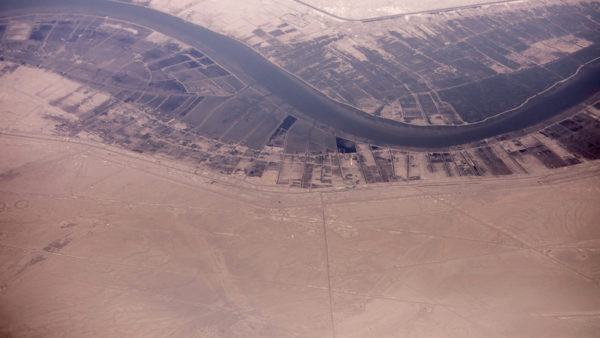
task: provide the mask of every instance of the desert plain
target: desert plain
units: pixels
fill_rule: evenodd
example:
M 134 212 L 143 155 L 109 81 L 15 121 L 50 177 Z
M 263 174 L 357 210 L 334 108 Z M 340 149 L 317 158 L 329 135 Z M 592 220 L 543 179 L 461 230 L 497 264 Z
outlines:
M 315 191 L 279 191 L 209 172 L 200 172 L 172 160 L 129 152 L 94 140 L 55 135 L 42 115 L 62 114 L 41 100 L 37 102 L 15 91 L 10 98 L 23 101 L 2 112 L 0 198 L 0 332 L 5 336 L 71 336 L 75 337 L 160 336 L 261 336 L 352 337 L 377 336 L 430 337 L 593 337 L 600 327 L 600 230 L 598 226 L 600 194 L 600 166 L 593 162 L 526 175 L 477 179 L 442 179 L 408 182 L 398 185 Z
M 91 15 L 61 13 L 58 20 L 46 13 L 2 19 L 8 28 L 0 45 L 8 60 L 0 59 L 0 337 L 596 337 L 600 329 L 600 166 L 597 157 L 600 114 L 598 95 L 547 123 L 518 133 L 448 150 L 400 149 L 338 138 L 331 129 L 309 120 L 259 86 L 210 57 L 172 38 L 134 24 Z M 245 42 L 268 55 L 278 40 L 270 35 L 253 33 L 259 28 L 269 31 L 273 16 L 297 28 L 296 38 L 279 38 L 288 44 L 310 41 L 320 32 L 367 31 L 373 35 L 346 35 L 332 50 L 354 39 L 372 47 L 389 23 L 345 23 L 296 1 L 255 1 L 233 8 L 232 1 L 135 1 L 204 25 Z M 590 63 L 597 59 L 594 29 L 584 25 L 581 38 L 564 32 L 557 38 L 548 38 L 510 55 L 524 65 L 547 64 L 576 55 Z M 358 3 L 306 1 L 336 15 L 360 20 Z M 385 16 L 432 9 L 429 1 L 397 8 L 382 0 L 372 13 Z M 103 41 L 88 48 L 91 40 L 65 42 L 78 29 Z M 216 118 L 242 106 L 239 102 L 256 104 L 227 122 Z M 253 129 L 234 141 L 236 127 L 260 123 L 271 127 Z M 526 12 L 545 5 L 526 1 L 509 5 Z M 33 28 L 50 25 L 42 39 L 31 39 Z M 132 60 L 122 58 L 134 46 L 147 48 Z M 100 48 L 116 41 L 128 41 L 126 49 Z M 427 124 L 426 108 L 420 106 L 416 124 Z M 410 19 L 423 28 L 431 14 Z M 97 57 L 97 75 L 86 78 Z M 480 16 L 482 8 L 468 8 L 465 13 Z M 376 108 L 383 103 L 372 99 L 367 106 Z M 506 69 L 485 58 L 500 73 Z M 493 8 L 500 12 L 510 7 L 504 3 Z M 442 14 L 452 19 L 464 12 Z M 116 78 L 109 71 L 132 76 Z M 88 81 L 106 75 L 105 82 Z M 390 113 L 397 108 L 386 100 Z M 149 79 L 138 77 L 148 69 Z M 247 7 L 253 15 L 243 17 Z

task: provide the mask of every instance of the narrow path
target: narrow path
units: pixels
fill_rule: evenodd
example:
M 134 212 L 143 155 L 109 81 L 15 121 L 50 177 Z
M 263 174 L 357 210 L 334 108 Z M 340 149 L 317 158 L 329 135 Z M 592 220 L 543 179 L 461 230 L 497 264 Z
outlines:
M 491 5 L 519 2 L 521 0 L 506 0 L 478 3 L 469 5 L 450 7 L 410 12 L 401 13 L 383 16 L 368 18 L 362 18 L 362 19 L 342 17 L 300 0 L 294 0 L 295 2 L 310 8 L 314 10 L 336 19 L 339 20 L 351 22 L 360 22 L 364 23 L 388 20 L 400 18 L 413 15 L 424 14 L 434 14 L 474 8 Z
M 320 192 L 319 196 L 321 204 L 322 214 L 323 234 L 325 249 L 326 269 L 328 282 L 329 300 L 331 321 L 332 333 L 332 337 L 335 338 L 336 336 L 334 317 L 333 308 L 333 303 L 332 288 L 330 268 L 329 251 L 329 247 L 328 243 L 326 222 L 325 209 L 325 204 L 323 198 L 323 194 Z

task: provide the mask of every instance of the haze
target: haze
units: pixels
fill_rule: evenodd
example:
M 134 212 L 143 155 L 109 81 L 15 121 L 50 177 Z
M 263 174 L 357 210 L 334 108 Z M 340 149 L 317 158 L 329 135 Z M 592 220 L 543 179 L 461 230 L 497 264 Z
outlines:
M 596 337 L 600 329 L 600 88 L 600 6 L 594 1 L 434 1 L 150 0 L 24 0 L 0 3 L 0 337 Z

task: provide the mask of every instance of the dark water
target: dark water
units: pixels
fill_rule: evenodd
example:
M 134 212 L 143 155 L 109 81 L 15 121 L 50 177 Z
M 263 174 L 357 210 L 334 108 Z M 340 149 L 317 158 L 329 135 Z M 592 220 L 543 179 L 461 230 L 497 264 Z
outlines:
M 246 46 L 232 39 L 164 13 L 138 6 L 101 0 L 21 0 L 0 2 L 0 11 L 16 9 L 27 9 L 35 7 L 70 12 L 77 11 L 120 19 L 143 25 L 173 37 L 204 51 L 247 81 L 260 84 L 305 115 L 333 127 L 337 130 L 377 144 L 383 144 L 429 148 L 437 148 L 472 142 L 525 128 L 545 120 L 583 101 L 600 90 L 600 63 L 587 65 L 578 77 L 544 96 L 537 98 L 521 109 L 476 125 L 431 127 L 412 126 L 398 122 L 377 118 L 351 107 L 331 100 L 293 76 L 282 70 Z

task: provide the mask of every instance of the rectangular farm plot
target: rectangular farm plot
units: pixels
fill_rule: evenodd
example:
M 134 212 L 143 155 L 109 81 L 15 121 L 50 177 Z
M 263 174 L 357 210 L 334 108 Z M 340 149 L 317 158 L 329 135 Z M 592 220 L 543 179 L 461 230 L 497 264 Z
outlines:
M 186 114 L 186 115 L 183 121 L 189 124 L 193 127 L 200 125 L 210 114 L 217 107 L 225 102 L 228 99 L 224 97 L 207 97 Z
M 216 109 L 206 121 L 197 129 L 207 136 L 215 138 L 219 138 L 235 123 L 258 103 L 262 100 L 262 98 L 250 92 L 246 92 L 241 95 L 236 96 L 235 100 L 231 100 Z
M 294 155 L 285 155 L 284 159 L 281 163 L 280 169 L 277 181 L 277 184 L 284 184 L 297 187 L 300 187 L 302 179 L 304 172 L 304 162 L 302 158 L 298 156 Z
M 285 144 L 285 152 L 292 154 L 303 154 L 306 152 L 308 139 L 311 131 L 312 126 L 307 122 L 301 120 L 297 120 L 292 126 L 287 133 L 287 136 Z
M 246 114 L 245 114 L 223 135 L 222 140 L 229 142 L 238 143 L 245 139 L 247 135 L 248 135 L 261 126 L 264 120 L 268 120 L 268 115 L 270 115 L 273 108 L 266 105 L 259 105 L 257 104 L 249 109 Z
M 243 142 L 247 146 L 254 149 L 260 149 L 267 141 L 271 136 L 277 127 L 279 121 L 274 114 L 269 114 L 264 116 L 259 125 L 247 135 Z

